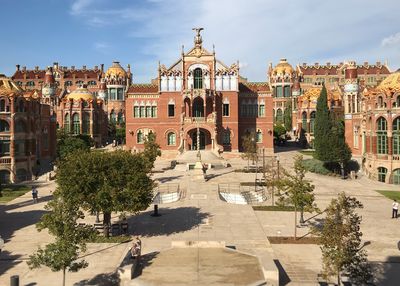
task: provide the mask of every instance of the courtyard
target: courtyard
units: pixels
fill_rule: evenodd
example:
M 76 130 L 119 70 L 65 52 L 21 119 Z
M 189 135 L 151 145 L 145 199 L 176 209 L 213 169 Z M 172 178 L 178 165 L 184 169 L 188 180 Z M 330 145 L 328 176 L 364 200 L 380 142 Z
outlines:
M 270 256 L 279 270 L 280 285 L 317 285 L 317 276 L 321 271 L 321 255 L 318 244 L 270 244 L 268 236 L 294 236 L 294 212 L 254 211 L 251 205 L 230 204 L 221 200 L 218 194 L 218 185 L 223 183 L 236 184 L 254 181 L 255 174 L 234 172 L 242 168 L 248 163 L 239 158 L 225 159 L 232 167 L 211 169 L 207 173 L 208 179 L 204 182 L 195 182 L 185 168 L 169 168 L 171 159 L 157 159 L 153 176 L 161 185 L 178 184 L 182 194 L 181 199 L 175 202 L 159 205 L 159 217 L 152 217 L 153 206 L 128 219 L 130 235 L 140 236 L 142 240 L 142 256 L 148 261 L 133 285 L 173 285 L 167 276 L 155 276 L 154 272 L 165 271 L 165 265 L 172 256 L 173 261 L 180 261 L 179 253 L 168 256 L 164 251 L 169 251 L 173 242 L 186 241 L 198 242 L 203 241 L 223 242 L 226 246 L 239 252 L 258 257 L 265 255 Z M 376 285 L 397 285 L 400 271 L 400 257 L 397 245 L 400 234 L 399 221 L 391 218 L 391 201 L 375 190 L 399 191 L 396 186 L 372 181 L 362 176 L 355 180 L 343 180 L 339 178 L 307 173 L 307 177 L 314 182 L 317 206 L 323 210 L 338 193 L 344 191 L 360 200 L 364 205 L 364 209 L 360 210 L 363 220 L 362 225 L 363 238 L 369 259 L 373 264 Z M 0 256 L 0 285 L 8 285 L 11 275 L 19 275 L 21 285 L 57 285 L 61 278 L 59 273 L 53 273 L 47 267 L 30 271 L 25 261 L 37 248 L 51 241 L 51 237 L 45 232 L 36 232 L 35 224 L 44 212 L 44 205 L 50 199 L 55 187 L 54 181 L 46 182 L 44 176 L 36 182 L 39 192 L 39 204 L 32 204 L 30 192 L 6 204 L 0 205 L 0 233 L 5 241 L 5 245 Z M 89 263 L 89 267 L 78 272 L 67 274 L 67 285 L 118 285 L 118 278 L 114 273 L 129 250 L 131 243 L 110 244 L 89 243 L 87 252 L 82 255 Z M 320 223 L 324 214 L 306 213 L 304 225 L 298 225 L 298 237 L 309 236 L 310 225 Z M 193 284 L 202 285 L 207 274 L 196 266 L 196 260 L 192 260 L 191 268 L 197 275 L 186 278 Z M 282 150 L 279 154 L 282 167 L 290 169 L 297 151 Z M 185 285 L 185 274 L 177 274 L 180 280 L 174 285 Z M 244 280 L 231 281 L 232 285 L 246 285 L 245 279 Z M 88 215 L 85 219 L 87 223 L 94 223 L 95 217 Z M 205 154 L 201 157 L 205 163 L 214 159 Z M 117 221 L 118 215 L 113 213 L 113 219 Z M 271 205 L 269 198 L 264 204 Z

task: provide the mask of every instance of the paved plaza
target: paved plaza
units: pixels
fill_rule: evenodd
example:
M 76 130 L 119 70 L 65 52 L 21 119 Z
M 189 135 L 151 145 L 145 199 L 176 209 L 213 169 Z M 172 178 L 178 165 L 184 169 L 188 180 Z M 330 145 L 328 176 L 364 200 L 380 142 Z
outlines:
M 178 241 L 220 241 L 239 252 L 259 257 L 265 255 L 271 256 L 280 270 L 281 285 L 316 285 L 316 278 L 321 269 L 321 254 L 318 246 L 309 244 L 303 245 L 270 244 L 266 236 L 292 236 L 294 231 L 293 212 L 255 212 L 250 205 L 234 205 L 221 201 L 218 195 L 218 184 L 223 183 L 235 184 L 254 181 L 254 174 L 237 173 L 233 170 L 242 167 L 247 163 L 237 158 L 227 159 L 232 167 L 208 171 L 209 178 L 208 182 L 194 182 L 184 169 L 169 169 L 169 160 L 157 160 L 154 177 L 160 184 L 179 183 L 184 196 L 180 201 L 159 206 L 160 217 L 151 217 L 152 207 L 129 219 L 131 235 L 140 235 L 143 245 L 142 253 L 153 261 L 145 265 L 136 285 L 151 285 L 155 278 L 154 272 L 166 271 L 163 265 L 168 263 L 168 257 L 174 257 L 173 265 L 179 265 L 179 254 L 168 255 L 172 243 Z M 364 209 L 359 211 L 363 218 L 362 228 L 364 241 L 370 242 L 365 248 L 374 266 L 377 285 L 397 285 L 400 278 L 400 255 L 397 245 L 400 235 L 400 220 L 391 219 L 391 201 L 379 194 L 374 190 L 389 190 L 398 191 L 398 187 L 377 182 L 361 177 L 356 180 L 346 180 L 313 174 L 307 174 L 316 187 L 316 197 L 318 206 L 323 210 L 336 194 L 343 191 L 356 197 L 364 204 Z M 0 233 L 7 243 L 0 255 L 0 285 L 8 285 L 10 276 L 16 274 L 20 275 L 21 285 L 61 285 L 61 273 L 53 273 L 49 269 L 29 270 L 26 264 L 26 259 L 38 246 L 42 246 L 51 241 L 51 237 L 45 231 L 37 232 L 34 225 L 44 212 L 43 208 L 47 200 L 51 199 L 51 193 L 55 188 L 54 182 L 47 182 L 41 178 L 38 182 L 40 200 L 38 204 L 33 204 L 29 193 L 5 205 L 0 205 Z M 127 244 L 89 244 L 85 258 L 89 263 L 89 267 L 76 273 L 67 273 L 67 285 L 85 285 L 88 281 L 93 285 L 118 285 L 118 280 L 113 274 L 131 245 Z M 298 228 L 298 236 L 309 234 L 309 225 L 322 222 L 323 215 L 305 214 L 306 223 Z M 203 268 L 196 267 L 196 260 L 191 259 L 190 269 L 198 269 L 198 278 L 186 277 L 195 284 L 201 285 L 205 281 Z M 292 151 L 279 153 L 282 166 L 288 168 L 292 165 L 293 157 L 297 152 Z M 255 276 L 250 270 L 241 275 L 242 280 L 230 281 L 232 285 L 246 285 L 246 275 Z M 168 281 L 158 280 L 155 285 L 168 285 Z M 87 222 L 94 223 L 94 217 L 88 215 Z M 185 278 L 185 274 L 176 273 L 178 277 Z M 221 267 L 230 265 L 221 261 Z M 117 220 L 118 214 L 112 215 Z M 250 259 L 249 264 L 256 263 Z

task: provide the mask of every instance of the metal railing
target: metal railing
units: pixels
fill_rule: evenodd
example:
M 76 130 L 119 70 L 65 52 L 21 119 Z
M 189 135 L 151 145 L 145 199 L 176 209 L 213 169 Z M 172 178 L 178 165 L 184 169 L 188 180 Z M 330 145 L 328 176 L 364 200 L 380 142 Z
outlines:
M 218 192 L 221 199 L 229 203 L 244 204 L 254 205 L 255 204 L 259 204 L 269 199 L 269 194 L 267 190 L 262 186 L 257 185 L 253 186 L 243 186 L 239 184 L 218 184 Z
M 183 194 L 180 189 L 180 185 L 171 183 L 169 184 L 163 184 L 156 187 L 153 191 L 153 204 L 157 204 L 170 203 L 180 200 L 182 198 Z

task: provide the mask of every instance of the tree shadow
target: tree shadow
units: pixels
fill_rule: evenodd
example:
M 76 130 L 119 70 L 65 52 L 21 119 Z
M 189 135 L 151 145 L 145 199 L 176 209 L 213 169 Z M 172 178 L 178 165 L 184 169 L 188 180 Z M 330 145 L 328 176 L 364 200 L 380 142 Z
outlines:
M 199 208 L 193 207 L 167 208 L 162 208 L 158 209 L 161 216 L 155 217 L 150 215 L 154 212 L 152 211 L 146 211 L 134 216 L 130 217 L 128 221 L 130 225 L 130 233 L 134 235 L 139 235 L 145 237 L 164 235 L 170 235 L 176 233 L 184 232 L 192 229 L 200 225 L 204 220 L 211 215 L 208 213 L 202 213 Z
M 376 285 L 395 286 L 399 285 L 400 277 L 400 256 L 390 256 L 383 262 L 377 262 L 375 261 L 371 262 L 373 277 L 374 275 L 373 281 L 375 286 Z
M 172 176 L 157 178 L 156 181 L 158 181 L 160 183 L 165 183 L 178 179 L 182 177 L 182 175 L 177 175 L 179 176 Z
M 10 269 L 21 263 L 24 263 L 24 261 L 20 259 L 21 257 L 21 255 L 13 255 L 11 252 L 3 250 L 0 254 L 0 276 Z
M 275 264 L 278 269 L 279 273 L 279 285 L 282 286 L 286 285 L 291 282 L 291 281 L 287 273 L 286 272 L 278 259 L 275 259 L 273 260 Z
M 88 279 L 82 280 L 73 284 L 75 286 L 98 285 L 96 286 L 119 286 L 121 281 L 117 273 L 115 272 L 111 272 L 113 273 L 102 273 L 97 275 L 90 279 Z

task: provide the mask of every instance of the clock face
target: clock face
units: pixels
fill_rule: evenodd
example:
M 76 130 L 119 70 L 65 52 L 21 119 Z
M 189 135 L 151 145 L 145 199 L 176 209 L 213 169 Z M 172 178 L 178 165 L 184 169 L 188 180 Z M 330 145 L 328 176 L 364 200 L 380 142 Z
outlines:
M 358 85 L 356 84 L 346 84 L 344 87 L 344 91 L 347 92 L 357 92 L 358 90 Z

